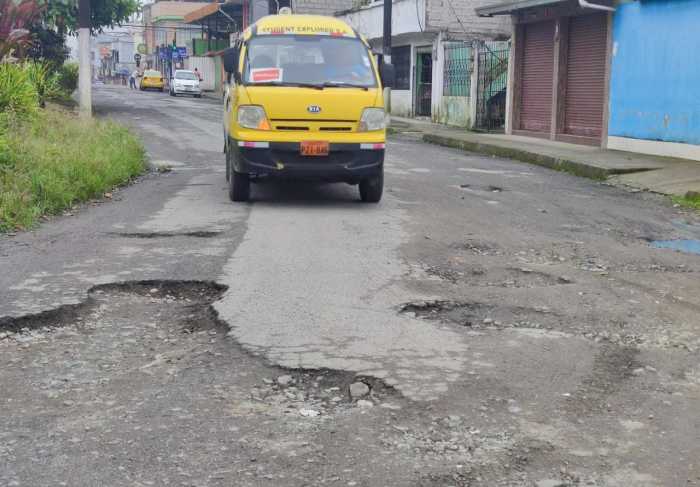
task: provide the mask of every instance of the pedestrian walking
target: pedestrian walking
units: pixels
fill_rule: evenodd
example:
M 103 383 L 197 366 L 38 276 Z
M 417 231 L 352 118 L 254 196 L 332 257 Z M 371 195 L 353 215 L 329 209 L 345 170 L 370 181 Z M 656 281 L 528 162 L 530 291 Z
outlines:
M 196 67 L 195 66 L 194 73 L 197 77 L 198 81 L 202 82 L 202 77 L 200 73 Z
M 134 70 L 131 74 L 129 78 L 129 83 L 130 89 L 136 90 L 136 79 L 138 75 L 138 71 L 136 70 Z

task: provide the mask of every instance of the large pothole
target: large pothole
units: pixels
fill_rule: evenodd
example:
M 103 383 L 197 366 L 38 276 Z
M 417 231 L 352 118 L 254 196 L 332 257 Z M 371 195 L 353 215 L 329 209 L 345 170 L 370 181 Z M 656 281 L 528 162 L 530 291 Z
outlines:
M 217 485 L 314 485 L 324 469 L 314 467 L 314 462 L 323 461 L 329 448 L 336 459 L 335 475 L 345 476 L 343 468 L 366 463 L 379 456 L 379 446 L 372 435 L 348 450 L 345 441 L 384 424 L 384 420 L 411 408 L 411 404 L 379 380 L 338 370 L 281 369 L 246 351 L 228 336 L 228 326 L 219 320 L 210 305 L 226 288 L 213 283 L 152 281 L 99 286 L 91 289 L 86 303 L 38 315 L 4 320 L 0 342 L 0 384 L 2 411 L 0 424 L 0 485 Z M 406 469 L 398 458 L 390 468 L 392 477 Z M 351 398 L 350 386 L 354 384 L 357 394 Z
M 230 327 L 219 319 L 211 304 L 220 298 L 228 287 L 213 282 L 193 281 L 160 281 L 152 280 L 98 285 L 89 290 L 87 300 L 82 304 L 64 306 L 52 311 L 0 320 L 0 347 L 18 345 L 22 348 L 42 350 L 46 344 L 53 348 L 65 340 L 71 341 L 77 337 L 84 337 L 75 344 L 76 352 L 93 347 L 118 351 L 116 361 L 121 363 L 127 357 L 132 366 L 145 371 L 190 358 L 200 346 L 230 347 L 269 370 L 263 379 L 251 389 L 251 398 L 267 404 L 284 405 L 285 411 L 304 410 L 308 415 L 325 414 L 339 407 L 360 405 L 364 407 L 381 406 L 394 408 L 400 396 L 394 389 L 376 378 L 356 375 L 353 371 L 284 369 L 266 363 L 264 359 L 247 353 L 232 339 L 227 337 Z M 350 395 L 353 383 L 356 390 L 366 388 L 360 393 Z M 140 351 L 138 358 L 130 356 Z M 143 360 L 151 355 L 152 360 Z

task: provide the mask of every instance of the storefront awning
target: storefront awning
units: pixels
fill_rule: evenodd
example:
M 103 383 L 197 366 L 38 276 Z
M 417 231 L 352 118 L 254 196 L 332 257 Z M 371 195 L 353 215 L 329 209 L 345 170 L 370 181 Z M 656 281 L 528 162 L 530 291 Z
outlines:
M 478 16 L 483 17 L 490 17 L 496 15 L 509 15 L 520 10 L 548 6 L 558 4 L 567 3 L 567 0 L 516 0 L 478 8 L 475 9 Z
M 243 0 L 229 0 L 224 3 L 209 3 L 204 5 L 200 8 L 189 13 L 184 18 L 184 22 L 190 24 L 198 24 L 206 26 L 215 31 L 222 32 L 235 32 L 241 29 Z

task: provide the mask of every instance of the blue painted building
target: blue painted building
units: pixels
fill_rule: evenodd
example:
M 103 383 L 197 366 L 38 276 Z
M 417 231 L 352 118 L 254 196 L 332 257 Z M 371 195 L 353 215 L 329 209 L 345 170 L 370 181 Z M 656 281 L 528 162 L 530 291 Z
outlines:
M 613 37 L 609 103 L 608 146 L 670 155 L 697 152 L 700 147 L 682 147 L 675 144 L 700 144 L 700 0 L 640 0 L 619 3 L 613 16 Z M 620 138 L 632 140 L 616 140 Z
M 514 27 L 509 82 L 509 110 L 506 127 L 508 133 L 541 137 L 562 141 L 594 145 L 615 149 L 700 160 L 700 0 L 511 0 L 504 3 L 478 9 L 479 16 L 511 15 Z

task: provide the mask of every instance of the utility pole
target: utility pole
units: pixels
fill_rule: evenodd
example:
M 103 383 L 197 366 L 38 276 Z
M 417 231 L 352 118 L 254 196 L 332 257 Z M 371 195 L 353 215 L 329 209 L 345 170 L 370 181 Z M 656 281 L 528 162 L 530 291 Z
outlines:
M 169 84 L 173 77 L 173 71 L 174 67 L 173 65 L 175 61 L 177 50 L 177 30 L 175 30 L 172 45 L 172 49 L 170 53 L 170 68 L 168 82 L 169 82 Z
M 392 37 L 392 8 L 393 0 L 384 0 L 383 9 L 383 62 L 391 65 Z M 391 87 L 384 87 L 383 94 L 384 102 L 386 113 L 391 113 Z
M 90 56 L 91 15 L 90 10 L 90 0 L 79 0 L 78 30 L 79 38 L 79 95 L 80 115 L 89 119 L 92 115 L 92 98 L 91 93 L 92 71 Z
M 392 34 L 392 6 L 393 0 L 384 0 L 383 11 L 383 53 L 384 59 L 387 64 L 391 64 Z

